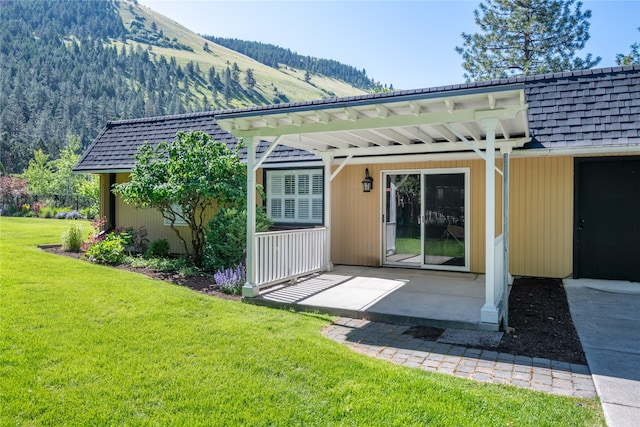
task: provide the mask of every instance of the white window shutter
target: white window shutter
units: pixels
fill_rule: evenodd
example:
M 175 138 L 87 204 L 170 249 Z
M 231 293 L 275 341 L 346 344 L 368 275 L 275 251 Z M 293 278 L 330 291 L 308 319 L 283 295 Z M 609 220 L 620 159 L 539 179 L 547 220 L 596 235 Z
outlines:
M 322 224 L 323 216 L 323 188 L 324 182 L 322 173 L 317 170 L 304 169 L 300 170 L 266 170 L 266 176 L 267 210 L 269 217 L 277 223 Z

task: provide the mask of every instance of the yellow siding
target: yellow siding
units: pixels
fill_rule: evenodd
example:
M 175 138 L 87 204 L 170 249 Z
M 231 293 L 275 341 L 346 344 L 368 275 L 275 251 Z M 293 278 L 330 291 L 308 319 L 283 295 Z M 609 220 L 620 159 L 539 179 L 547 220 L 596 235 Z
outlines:
M 159 211 L 155 209 L 139 209 L 124 203 L 121 198 L 116 197 L 116 228 L 121 229 L 125 229 L 130 228 L 137 229 L 144 226 L 146 228 L 148 237 L 150 241 L 161 239 L 167 239 L 170 244 L 170 250 L 174 253 L 184 253 L 184 246 L 171 227 L 164 225 L 164 219 Z M 179 227 L 181 234 L 187 242 L 189 250 L 191 250 L 191 235 L 187 226 Z M 126 182 L 129 178 L 129 174 L 117 174 L 116 181 L 118 183 Z M 205 218 L 206 222 L 213 217 L 215 210 L 212 210 Z
M 470 168 L 470 212 L 468 216 L 471 240 L 470 252 L 471 256 L 470 265 L 471 271 L 478 272 L 484 271 L 484 206 L 485 164 L 483 160 L 392 163 L 381 165 L 358 165 L 346 166 L 332 182 L 332 261 L 337 264 L 345 264 L 375 266 L 381 264 L 381 253 L 380 249 L 382 213 L 381 209 L 380 190 L 382 183 L 381 171 L 450 168 Z M 370 174 L 374 179 L 374 190 L 370 193 L 363 193 L 361 184 L 365 168 L 369 169 Z M 498 215 L 496 219 L 498 233 L 501 228 L 501 186 L 497 185 L 496 211 Z
M 573 180 L 574 162 L 572 157 L 539 157 L 511 159 L 510 164 L 510 270 L 513 275 L 552 277 L 565 277 L 571 274 L 573 261 Z
M 510 159 L 510 272 L 515 275 L 553 277 L 565 277 L 571 273 L 573 256 L 572 228 L 573 214 L 573 157 L 543 157 L 542 158 Z M 485 164 L 482 159 L 462 161 L 392 163 L 381 165 L 361 165 L 345 167 L 332 183 L 332 257 L 335 264 L 376 265 L 381 264 L 380 241 L 382 215 L 380 197 L 381 171 L 396 170 L 451 168 L 470 168 L 470 211 L 468 217 L 470 232 L 470 268 L 472 272 L 484 272 L 485 268 Z M 496 234 L 501 233 L 502 189 L 500 175 L 496 174 Z M 364 176 L 366 166 L 375 180 L 373 193 L 363 193 L 360 182 Z M 498 159 L 497 164 L 500 170 L 503 163 Z

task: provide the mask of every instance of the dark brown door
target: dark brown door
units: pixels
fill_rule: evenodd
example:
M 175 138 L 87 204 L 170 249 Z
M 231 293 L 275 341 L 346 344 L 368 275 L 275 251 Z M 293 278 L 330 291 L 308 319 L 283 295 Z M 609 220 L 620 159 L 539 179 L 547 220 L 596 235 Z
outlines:
M 575 170 L 576 199 L 575 204 L 574 247 L 574 277 L 640 281 L 640 157 L 628 158 L 614 157 L 612 158 L 588 158 L 576 159 Z

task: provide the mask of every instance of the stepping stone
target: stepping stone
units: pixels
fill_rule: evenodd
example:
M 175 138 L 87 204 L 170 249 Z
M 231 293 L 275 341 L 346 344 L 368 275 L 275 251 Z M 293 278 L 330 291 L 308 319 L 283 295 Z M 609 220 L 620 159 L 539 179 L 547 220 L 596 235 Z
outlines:
M 467 346 L 481 346 L 494 348 L 499 345 L 504 332 L 494 331 L 471 330 L 457 329 L 446 329 L 437 340 L 437 342 L 451 344 Z

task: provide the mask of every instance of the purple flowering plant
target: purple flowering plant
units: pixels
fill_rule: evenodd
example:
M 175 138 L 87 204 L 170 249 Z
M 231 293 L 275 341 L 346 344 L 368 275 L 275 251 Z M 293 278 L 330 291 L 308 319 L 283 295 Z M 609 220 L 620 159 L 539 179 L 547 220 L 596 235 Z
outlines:
M 214 273 L 214 279 L 216 283 L 224 293 L 233 294 L 241 294 L 241 289 L 246 279 L 246 267 L 241 263 L 234 268 L 221 269 Z
M 66 219 L 78 219 L 80 218 L 80 214 L 79 212 L 74 210 L 74 211 L 67 212 L 65 216 Z

